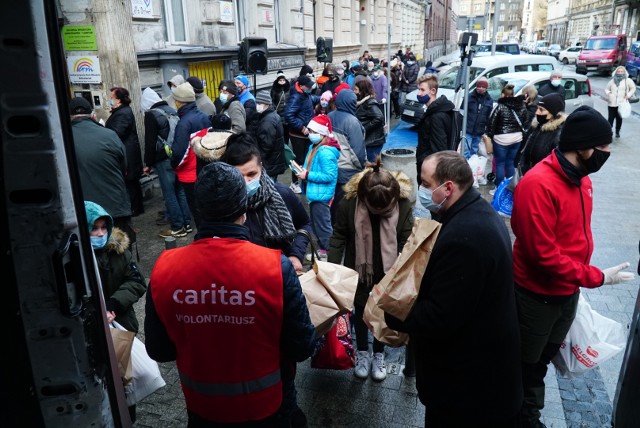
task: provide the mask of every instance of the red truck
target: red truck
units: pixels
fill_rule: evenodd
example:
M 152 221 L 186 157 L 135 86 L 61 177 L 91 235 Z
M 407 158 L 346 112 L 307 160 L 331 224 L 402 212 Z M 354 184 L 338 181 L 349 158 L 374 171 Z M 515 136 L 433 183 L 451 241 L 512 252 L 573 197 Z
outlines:
M 590 71 L 593 71 L 605 74 L 610 74 L 614 68 L 620 65 L 625 65 L 627 54 L 627 36 L 623 34 L 613 35 L 609 35 L 593 36 L 588 38 L 577 60 L 576 67 L 576 72 L 582 74 L 586 74 Z

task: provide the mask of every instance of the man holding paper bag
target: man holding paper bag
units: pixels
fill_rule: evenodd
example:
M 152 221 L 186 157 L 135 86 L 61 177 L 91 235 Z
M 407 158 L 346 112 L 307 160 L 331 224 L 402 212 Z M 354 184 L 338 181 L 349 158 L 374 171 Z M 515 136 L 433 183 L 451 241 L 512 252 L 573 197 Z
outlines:
M 420 401 L 426 406 L 425 425 L 431 428 L 517 428 L 522 396 L 522 389 L 519 359 L 519 336 L 514 295 L 510 237 L 503 220 L 473 187 L 473 175 L 464 157 L 454 151 L 440 151 L 424 159 L 421 170 L 421 185 L 418 192 L 420 201 L 442 225 L 422 280 L 417 300 L 404 322 L 386 313 L 385 320 L 390 328 L 408 333 L 415 350 L 416 384 Z

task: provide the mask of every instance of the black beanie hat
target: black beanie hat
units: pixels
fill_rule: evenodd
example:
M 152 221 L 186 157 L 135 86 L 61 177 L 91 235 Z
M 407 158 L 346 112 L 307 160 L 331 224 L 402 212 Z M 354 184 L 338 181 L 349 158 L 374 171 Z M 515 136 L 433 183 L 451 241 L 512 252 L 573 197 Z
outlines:
M 86 114 L 92 114 L 92 109 L 91 104 L 85 98 L 81 97 L 75 97 L 70 101 L 69 106 L 69 110 L 71 115 Z
M 569 115 L 563 126 L 560 135 L 558 149 L 563 152 L 588 149 L 612 143 L 612 128 L 608 121 L 597 111 L 591 107 L 581 106 Z
M 197 208 L 203 220 L 209 222 L 233 222 L 246 212 L 248 200 L 245 181 L 242 175 L 235 167 L 220 161 L 216 161 L 206 165 L 198 175 L 194 190 Z
M 232 125 L 230 117 L 223 113 L 219 113 L 211 116 L 210 119 L 212 124 L 212 128 L 216 130 L 230 130 Z
M 306 64 L 302 66 L 300 72 L 299 71 L 299 76 L 301 76 L 309 74 L 313 74 L 313 69 L 310 65 Z
M 538 102 L 538 106 L 540 106 L 544 108 L 548 111 L 554 116 L 561 112 L 565 110 L 565 101 L 563 96 L 557 93 L 551 93 L 546 95 Z
M 193 87 L 194 91 L 196 94 L 203 93 L 204 89 L 202 81 L 197 77 L 195 76 L 190 76 L 186 81 Z
M 223 80 L 220 84 L 220 90 L 225 90 L 233 95 L 237 95 L 237 89 L 234 81 L 232 80 Z

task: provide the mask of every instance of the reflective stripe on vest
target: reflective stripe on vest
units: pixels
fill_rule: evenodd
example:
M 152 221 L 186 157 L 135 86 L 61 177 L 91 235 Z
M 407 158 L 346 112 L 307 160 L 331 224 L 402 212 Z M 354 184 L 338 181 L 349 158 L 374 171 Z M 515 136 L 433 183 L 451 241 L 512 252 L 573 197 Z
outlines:
M 281 378 L 280 373 L 280 369 L 266 375 L 259 379 L 244 382 L 229 384 L 214 384 L 198 382 L 195 381 L 180 371 L 179 376 L 182 383 L 186 386 L 203 395 L 212 396 L 235 396 L 248 394 L 258 392 L 273 386 L 279 383 Z

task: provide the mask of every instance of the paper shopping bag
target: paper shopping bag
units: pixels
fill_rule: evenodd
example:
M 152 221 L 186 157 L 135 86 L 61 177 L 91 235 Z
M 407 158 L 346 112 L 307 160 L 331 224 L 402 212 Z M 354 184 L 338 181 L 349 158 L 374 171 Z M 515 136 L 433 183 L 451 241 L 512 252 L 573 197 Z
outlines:
M 384 311 L 378 307 L 377 298 L 378 294 L 375 292 L 378 285 L 374 285 L 373 289 L 369 297 L 363 313 L 363 318 L 365 323 L 375 338 L 381 342 L 393 347 L 399 347 L 407 344 L 409 339 L 408 334 L 396 331 L 389 328 L 386 323 L 384 317 Z
M 135 333 L 124 329 L 111 326 L 110 329 L 112 341 L 118 365 L 123 381 L 124 385 L 128 385 L 132 380 L 132 369 L 131 354 Z
M 316 274 L 318 279 L 327 290 L 337 305 L 341 313 L 345 313 L 350 312 L 353 308 L 353 304 L 359 276 L 356 271 L 347 267 L 338 264 L 316 260 L 313 269 Z
M 319 280 L 314 270 L 310 270 L 299 277 L 299 279 L 306 302 L 311 321 L 316 328 L 316 335 L 319 337 L 325 334 L 332 326 L 333 320 L 340 314 L 340 309 L 327 290 Z
M 417 298 L 421 282 L 441 227 L 441 223 L 428 219 L 417 219 L 414 224 L 412 232 L 396 261 L 375 288 L 378 305 L 382 310 L 404 321 L 410 312 Z

